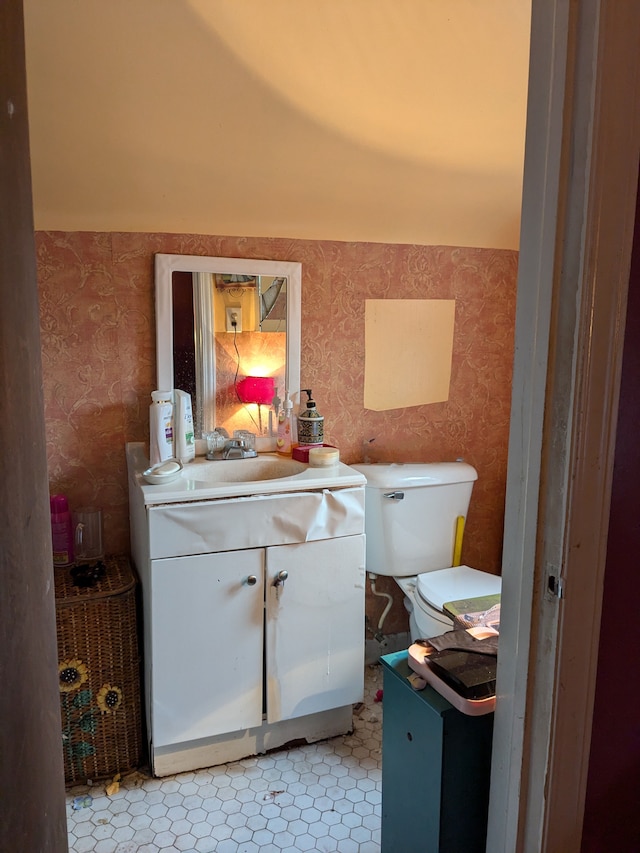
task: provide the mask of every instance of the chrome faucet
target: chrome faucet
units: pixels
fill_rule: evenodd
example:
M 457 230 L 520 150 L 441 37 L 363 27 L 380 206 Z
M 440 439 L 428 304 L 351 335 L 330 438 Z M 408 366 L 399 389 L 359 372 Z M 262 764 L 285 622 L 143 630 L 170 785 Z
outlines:
M 223 447 L 219 449 L 208 451 L 206 455 L 207 460 L 213 461 L 252 458 L 257 457 L 257 452 L 249 447 L 244 439 L 230 439 L 225 442 Z
M 256 457 L 258 452 L 248 447 L 246 441 L 242 439 L 231 439 L 226 443 L 222 452 L 223 456 L 223 459 L 238 459 Z

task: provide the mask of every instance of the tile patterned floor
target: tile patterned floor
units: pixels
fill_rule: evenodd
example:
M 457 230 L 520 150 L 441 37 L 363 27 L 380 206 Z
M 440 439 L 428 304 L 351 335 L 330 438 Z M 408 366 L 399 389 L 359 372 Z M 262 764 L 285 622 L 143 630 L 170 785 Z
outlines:
M 383 683 L 379 665 L 366 667 L 364 702 L 354 710 L 354 733 L 315 744 L 305 745 L 206 769 L 158 779 L 139 772 L 124 778 L 118 793 L 107 797 L 104 783 L 70 788 L 67 793 L 69 853 L 283 853 L 333 853 L 380 853 L 382 704 L 374 700 Z

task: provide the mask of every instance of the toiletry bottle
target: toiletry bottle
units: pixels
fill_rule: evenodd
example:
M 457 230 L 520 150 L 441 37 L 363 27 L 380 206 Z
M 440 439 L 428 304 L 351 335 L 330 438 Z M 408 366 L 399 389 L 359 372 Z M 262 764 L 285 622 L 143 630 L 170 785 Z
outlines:
M 269 412 L 269 436 L 277 438 L 277 433 L 279 421 L 279 414 L 281 403 L 282 402 L 278 395 L 278 390 L 276 386 L 274 389 L 274 394 Z M 275 422 L 275 428 L 274 425 L 274 420 Z
M 173 414 L 172 393 L 168 391 L 152 391 L 152 402 L 150 406 L 150 464 L 154 465 L 160 462 L 173 457 L 174 453 L 173 440 Z
M 54 567 L 63 567 L 71 565 L 74 561 L 73 548 L 73 532 L 71 514 L 69 510 L 67 497 L 63 495 L 52 495 L 50 499 L 50 508 L 52 533 L 53 563 Z
M 289 397 L 288 391 L 285 391 L 285 397 L 278 415 L 278 424 L 276 444 L 276 450 L 279 455 L 286 456 L 291 456 L 292 452 L 292 412 L 293 404 Z
M 305 408 L 298 417 L 298 441 L 300 445 L 322 445 L 324 441 L 324 417 L 317 410 L 315 401 L 312 398 L 312 394 L 311 389 L 303 389 L 308 396 Z
M 190 462 L 195 456 L 195 443 L 191 397 L 189 393 L 179 389 L 175 389 L 175 456 L 184 464 Z

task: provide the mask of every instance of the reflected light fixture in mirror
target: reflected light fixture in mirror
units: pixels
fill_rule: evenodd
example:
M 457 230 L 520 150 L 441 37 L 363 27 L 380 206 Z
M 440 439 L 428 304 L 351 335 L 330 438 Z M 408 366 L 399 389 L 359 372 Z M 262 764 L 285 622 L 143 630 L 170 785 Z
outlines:
M 262 413 L 261 409 L 262 405 L 271 405 L 275 394 L 274 381 L 273 377 L 265 377 L 249 376 L 237 383 L 236 389 L 239 400 L 244 404 L 256 404 L 258 407 L 258 421 L 259 435 L 263 435 L 262 418 Z
M 272 375 L 280 392 L 287 388 L 294 403 L 299 400 L 300 366 L 301 264 L 294 262 L 203 256 L 155 254 L 157 387 L 170 388 L 180 387 L 177 340 L 178 331 L 187 327 L 190 370 L 193 376 L 193 388 L 185 388 L 193 397 L 195 435 L 197 439 L 217 426 L 226 426 L 231 433 L 236 426 L 230 413 L 233 399 L 237 400 L 234 384 L 234 374 L 239 363 L 269 362 L 264 373 Z M 244 324 L 247 316 L 243 307 L 243 332 L 232 336 L 227 334 L 224 313 L 217 306 L 216 293 L 221 280 L 227 285 L 250 287 L 252 279 L 269 289 L 275 298 L 260 300 L 260 288 L 254 285 L 255 325 Z M 281 352 L 274 357 L 271 341 L 281 340 Z M 266 302 L 271 315 L 265 319 L 260 305 Z M 177 312 L 187 311 L 187 322 L 182 323 Z M 230 340 L 238 343 L 238 352 L 229 350 Z

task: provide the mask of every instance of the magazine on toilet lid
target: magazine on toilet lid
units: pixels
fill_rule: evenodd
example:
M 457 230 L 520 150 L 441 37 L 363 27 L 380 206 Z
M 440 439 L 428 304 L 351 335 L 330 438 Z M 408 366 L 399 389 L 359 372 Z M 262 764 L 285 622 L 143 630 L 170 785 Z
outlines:
M 442 612 L 445 602 L 467 599 L 479 598 L 485 596 L 500 594 L 501 590 L 501 577 L 462 565 L 419 574 L 417 579 L 416 588 L 419 597 L 429 605 Z

